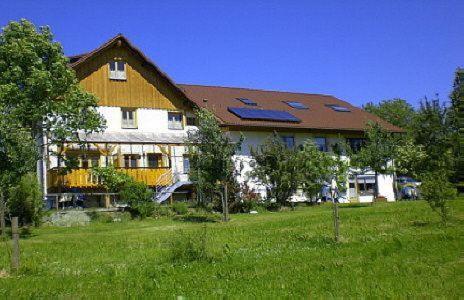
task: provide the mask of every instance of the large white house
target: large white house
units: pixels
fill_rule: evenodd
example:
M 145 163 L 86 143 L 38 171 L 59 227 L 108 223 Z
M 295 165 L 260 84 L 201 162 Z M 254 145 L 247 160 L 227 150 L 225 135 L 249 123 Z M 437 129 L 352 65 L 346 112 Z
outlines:
M 289 147 L 303 143 L 307 139 L 313 139 L 321 151 L 331 151 L 334 144 L 341 139 L 346 140 L 354 148 L 359 147 L 362 142 L 365 127 L 368 121 L 378 122 L 386 129 L 395 133 L 402 130 L 377 117 L 332 96 L 238 88 L 176 84 L 139 50 L 122 35 L 118 35 L 96 49 L 87 53 L 70 57 L 70 66 L 74 69 L 82 87 L 99 98 L 98 110 L 106 120 L 106 130 L 102 133 L 79 135 L 85 146 L 69 143 L 62 146 L 46 149 L 43 162 L 43 173 L 44 191 L 52 206 L 76 196 L 87 206 L 112 206 L 112 196 L 91 173 L 91 167 L 112 165 L 157 190 L 157 201 L 184 199 L 191 197 L 192 185 L 188 178 L 189 162 L 185 141 L 188 130 L 195 130 L 196 121 L 193 112 L 196 107 L 203 107 L 214 113 L 226 133 L 237 139 L 243 134 L 243 144 L 234 159 L 244 162 L 245 167 L 238 179 L 242 182 L 247 182 L 254 191 L 264 196 L 265 188 L 248 178 L 250 156 L 250 148 L 259 146 L 268 135 L 277 132 Z M 351 201 L 372 201 L 373 195 L 374 175 L 369 173 L 347 177 L 349 185 L 347 196 Z M 394 202 L 392 176 L 378 175 L 379 194 Z M 76 157 L 80 167 L 67 173 L 62 172 L 64 164 L 54 153 Z

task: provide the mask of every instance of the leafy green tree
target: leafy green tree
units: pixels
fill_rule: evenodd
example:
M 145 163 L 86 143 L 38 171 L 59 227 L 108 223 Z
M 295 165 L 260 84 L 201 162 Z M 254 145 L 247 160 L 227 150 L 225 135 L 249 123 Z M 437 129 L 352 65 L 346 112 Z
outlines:
M 45 137 L 49 137 L 48 144 L 61 144 L 65 141 L 78 141 L 76 134 L 77 131 L 90 132 L 102 129 L 103 120 L 95 109 L 97 102 L 96 97 L 82 90 L 79 85 L 73 70 L 68 67 L 68 60 L 63 53 L 61 45 L 53 40 L 52 33 L 48 27 L 41 27 L 37 29 L 32 23 L 24 19 L 18 22 L 11 22 L 0 32 L 0 111 L 2 116 L 0 123 L 0 200 L 9 188 L 18 185 L 23 176 L 37 168 L 37 174 L 42 181 L 43 164 L 37 159 L 44 159 L 44 145 Z
M 398 139 L 398 140 L 394 162 L 394 167 L 397 173 L 411 176 L 416 178 L 420 177 L 420 173 L 425 169 L 428 162 L 428 158 L 427 154 L 424 150 L 422 145 L 418 144 L 412 139 L 411 135 L 405 135 Z
M 447 107 L 440 103 L 439 99 L 429 100 L 426 97 L 421 103 L 421 105 L 415 116 L 413 123 L 413 129 L 411 133 L 416 144 L 421 145 L 427 156 L 427 164 L 423 165 L 424 169 L 419 172 L 423 173 L 437 170 L 441 170 L 450 174 L 453 168 L 453 155 L 452 151 L 453 147 L 453 132 L 450 123 L 449 112 Z
M 232 158 L 236 151 L 240 146 L 242 141 L 234 142 L 222 131 L 216 118 L 211 112 L 205 109 L 200 109 L 195 112 L 198 120 L 198 130 L 189 131 L 187 142 L 189 148 L 190 162 L 190 170 L 189 175 L 191 180 L 195 182 L 196 189 L 202 198 L 206 197 L 212 202 L 223 185 L 233 185 L 235 178 L 235 165 Z
M 296 191 L 299 186 L 299 163 L 295 148 L 288 148 L 282 141 L 278 134 L 276 133 L 268 137 L 258 149 L 250 149 L 254 160 L 250 163 L 253 168 L 251 175 L 260 181 L 259 182 L 266 186 L 269 198 L 274 200 L 280 205 L 285 205 L 289 199 Z M 313 188 L 308 185 L 308 189 Z
M 353 166 L 360 168 L 363 173 L 369 170 L 374 171 L 375 177 L 374 198 L 378 198 L 378 174 L 392 174 L 395 170 L 392 163 L 396 155 L 396 144 L 397 139 L 390 133 L 385 130 L 377 123 L 370 123 L 366 129 L 366 142 L 359 152 L 353 154 L 351 158 Z
M 456 198 L 457 193 L 455 188 L 448 180 L 446 173 L 439 171 L 428 172 L 422 175 L 421 195 L 429 204 L 433 210 L 438 212 L 441 218 L 443 223 L 446 223 L 449 217 L 450 212 L 449 210 L 448 201 Z
M 389 100 L 384 100 L 377 104 L 370 102 L 363 106 L 363 109 L 371 113 L 376 115 L 392 124 L 404 129 L 410 129 L 412 124 L 415 113 L 414 107 L 403 99 L 396 98 Z
M 298 178 L 297 181 L 300 187 L 310 199 L 312 198 L 320 192 L 324 182 L 331 183 L 334 179 L 341 192 L 346 185 L 348 166 L 347 162 L 340 158 L 340 156 L 335 154 L 323 152 L 317 149 L 317 148 L 312 141 L 308 140 L 302 146 L 296 153 L 297 171 Z
M 450 96 L 451 100 L 451 124 L 453 128 L 454 132 L 453 145 L 453 152 L 455 159 L 455 181 L 460 183 L 461 189 L 464 189 L 464 69 L 459 68 L 456 72 L 453 91 Z

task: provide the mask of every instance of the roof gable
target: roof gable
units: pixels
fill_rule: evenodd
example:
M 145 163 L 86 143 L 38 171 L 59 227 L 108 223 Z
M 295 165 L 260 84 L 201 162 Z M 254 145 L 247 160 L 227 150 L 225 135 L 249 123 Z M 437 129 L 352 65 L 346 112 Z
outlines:
M 114 37 L 103 44 L 99 47 L 87 53 L 71 56 L 69 58 L 70 61 L 69 64 L 73 69 L 78 70 L 82 66 L 105 51 L 114 47 L 124 47 L 128 49 L 134 57 L 138 58 L 143 62 L 143 66 L 147 68 L 152 72 L 158 75 L 178 94 L 192 105 L 195 106 L 197 105 L 192 101 L 189 98 L 174 82 L 169 76 L 165 73 L 139 49 L 132 44 L 128 39 L 121 34 L 119 34 Z

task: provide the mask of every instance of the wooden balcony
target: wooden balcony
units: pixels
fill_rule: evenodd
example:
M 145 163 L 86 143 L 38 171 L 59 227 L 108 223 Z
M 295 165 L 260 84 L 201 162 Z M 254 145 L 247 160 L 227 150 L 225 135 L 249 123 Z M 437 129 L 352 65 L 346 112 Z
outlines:
M 48 170 L 48 175 L 47 184 L 48 188 L 52 188 L 60 186 L 67 188 L 93 188 L 100 187 L 101 185 L 98 177 L 93 175 L 90 169 L 77 169 L 72 171 L 65 175 L 60 175 L 57 169 Z M 170 168 L 119 168 L 118 171 L 128 174 L 137 181 L 143 182 L 149 186 L 154 186 L 158 185 L 165 186 L 172 184 L 172 173 Z

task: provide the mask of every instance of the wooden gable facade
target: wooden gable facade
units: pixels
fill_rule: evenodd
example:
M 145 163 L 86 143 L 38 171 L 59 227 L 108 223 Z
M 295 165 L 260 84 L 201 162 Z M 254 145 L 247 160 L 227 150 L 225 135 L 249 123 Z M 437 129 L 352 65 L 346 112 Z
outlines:
M 71 64 L 83 88 L 87 91 L 95 95 L 99 100 L 99 106 L 109 106 L 133 108 L 144 108 L 161 109 L 177 111 L 184 111 L 191 110 L 194 105 L 180 89 L 155 65 L 147 58 L 125 38 L 119 35 L 92 52 L 84 55 L 79 59 Z M 126 79 L 110 79 L 109 63 L 113 61 L 125 63 Z

